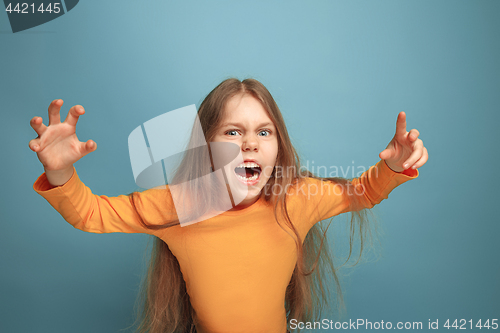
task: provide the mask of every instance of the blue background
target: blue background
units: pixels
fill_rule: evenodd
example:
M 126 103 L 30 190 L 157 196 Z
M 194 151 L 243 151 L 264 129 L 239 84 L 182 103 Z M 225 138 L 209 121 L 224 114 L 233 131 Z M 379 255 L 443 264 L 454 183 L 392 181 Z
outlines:
M 47 105 L 56 98 L 64 99 L 63 118 L 71 105 L 80 104 L 87 110 L 78 123 L 77 133 L 81 141 L 96 140 L 98 149 L 75 164 L 81 178 L 96 194 L 117 195 L 136 190 L 128 154 L 127 137 L 134 128 L 159 114 L 195 103 L 197 107 L 209 91 L 228 76 L 257 78 L 267 86 L 280 106 L 297 149 L 309 164 L 340 167 L 373 165 L 393 136 L 398 112 L 407 112 L 408 129 L 417 128 L 431 158 L 420 170 L 420 177 L 395 189 L 388 199 L 377 206 L 384 230 L 382 258 L 346 271 L 343 280 L 348 320 L 421 321 L 426 328 L 428 320 L 464 319 L 483 320 L 500 317 L 498 199 L 499 173 L 494 171 L 498 166 L 500 71 L 500 1 L 232 1 L 81 1 L 71 12 L 38 27 L 13 34 L 5 12 L 0 13 L 0 94 L 2 161 L 0 168 L 3 188 L 0 204 L 0 332 L 117 332 L 132 323 L 133 306 L 143 268 L 147 236 L 119 234 L 96 235 L 73 229 L 31 186 L 44 169 L 27 145 L 36 135 L 29 125 L 30 118 L 41 115 L 47 122 Z M 334 318 L 328 310 L 322 318 Z

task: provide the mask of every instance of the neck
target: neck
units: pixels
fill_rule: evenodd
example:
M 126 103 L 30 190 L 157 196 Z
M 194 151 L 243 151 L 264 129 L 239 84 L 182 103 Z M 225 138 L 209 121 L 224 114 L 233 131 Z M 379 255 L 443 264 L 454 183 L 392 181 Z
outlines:
M 228 211 L 236 211 L 244 209 L 249 207 L 257 202 L 259 198 L 259 196 L 257 196 L 255 197 L 250 199 L 246 199 L 242 201 L 242 202 L 235 206 L 231 209 Z

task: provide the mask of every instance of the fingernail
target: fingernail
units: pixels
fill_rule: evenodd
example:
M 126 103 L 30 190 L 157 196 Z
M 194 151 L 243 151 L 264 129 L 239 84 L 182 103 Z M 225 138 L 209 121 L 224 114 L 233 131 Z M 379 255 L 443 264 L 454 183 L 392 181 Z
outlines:
M 407 163 L 406 162 L 403 166 L 404 168 L 408 168 L 409 164 Z

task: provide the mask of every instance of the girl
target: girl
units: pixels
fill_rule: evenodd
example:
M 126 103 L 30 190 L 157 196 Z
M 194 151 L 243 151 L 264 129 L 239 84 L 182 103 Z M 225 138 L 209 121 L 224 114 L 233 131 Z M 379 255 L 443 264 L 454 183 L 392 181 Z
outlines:
M 350 180 L 339 178 L 319 178 L 304 170 L 292 145 L 280 111 L 268 90 L 258 81 L 251 79 L 244 80 L 228 79 L 216 87 L 199 106 L 198 115 L 207 142 L 236 144 L 244 161 L 225 174 L 227 185 L 236 182 L 246 195 L 229 210 L 198 223 L 180 227 L 169 186 L 114 197 L 96 196 L 79 179 L 72 164 L 96 148 L 94 141 L 80 142 L 75 133 L 76 122 L 85 110 L 79 105 L 71 107 L 65 121 L 61 123 L 59 115 L 63 100 L 54 100 L 49 107 L 49 126 L 45 126 L 40 117 L 34 117 L 30 124 L 39 136 L 28 144 L 36 153 L 45 170 L 33 186 L 72 226 L 85 231 L 99 233 L 117 232 L 134 233 L 139 232 L 157 236 L 142 296 L 144 306 L 138 332 L 217 332 L 286 333 L 289 321 L 302 322 L 319 318 L 320 305 L 325 305 L 327 285 L 321 282 L 326 268 L 338 284 L 328 251 L 324 249 L 325 233 L 318 222 L 345 212 L 352 212 L 350 246 L 356 229 L 361 237 L 361 252 L 366 228 L 366 210 L 386 198 L 395 187 L 418 176 L 417 169 L 426 163 L 428 155 L 417 130 L 406 131 L 405 112 L 398 115 L 395 137 L 379 155 L 381 160 L 357 178 Z M 202 164 L 190 163 L 189 152 L 180 165 L 178 175 L 189 173 L 197 177 Z M 197 196 L 195 204 L 209 209 L 213 198 Z

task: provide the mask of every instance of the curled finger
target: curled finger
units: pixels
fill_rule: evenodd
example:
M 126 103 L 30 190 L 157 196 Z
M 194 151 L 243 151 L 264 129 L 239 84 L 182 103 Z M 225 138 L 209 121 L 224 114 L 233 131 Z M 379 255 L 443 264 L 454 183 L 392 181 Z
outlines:
M 410 140 L 411 141 L 415 141 L 417 140 L 419 135 L 419 131 L 415 129 L 413 129 L 409 132 L 408 137 Z
M 37 152 L 39 151 L 40 147 L 40 140 L 41 139 L 38 138 L 30 140 L 29 145 L 29 147 L 32 151 Z
M 39 136 L 43 134 L 45 131 L 47 127 L 43 124 L 43 121 L 41 117 L 33 117 L 30 122 L 31 127 L 32 127 Z
M 69 111 L 65 120 L 65 122 L 69 124 L 69 125 L 76 126 L 79 116 L 83 115 L 85 112 L 83 106 L 79 105 L 74 105 Z
M 95 142 L 92 140 L 88 140 L 87 142 L 83 143 L 81 143 L 80 150 L 80 151 L 83 157 L 84 156 L 89 153 L 95 150 L 97 146 Z
M 59 124 L 60 122 L 60 109 L 63 103 L 63 101 L 59 99 L 52 101 L 48 108 L 49 118 L 49 126 L 52 125 Z
M 422 156 L 412 167 L 412 169 L 416 169 L 419 168 L 425 164 L 428 160 L 428 152 L 426 148 L 424 146 L 423 148 L 423 152 Z
M 403 168 L 407 169 L 417 162 L 422 156 L 423 154 L 423 145 L 420 147 L 416 147 L 416 148 L 411 154 L 409 158 L 404 162 L 403 167 Z

